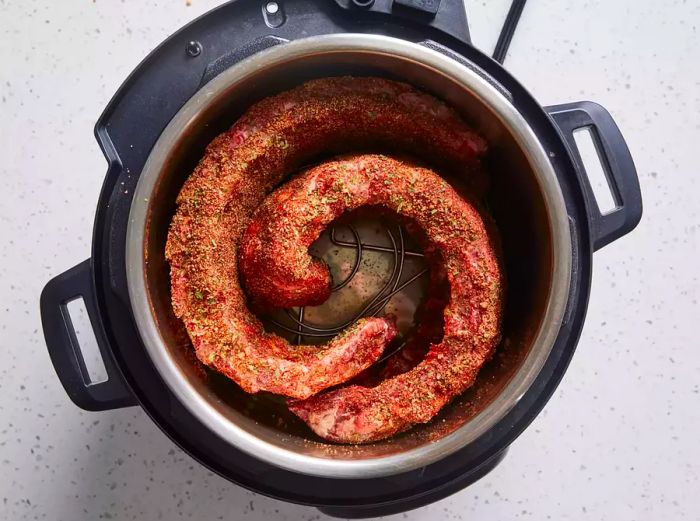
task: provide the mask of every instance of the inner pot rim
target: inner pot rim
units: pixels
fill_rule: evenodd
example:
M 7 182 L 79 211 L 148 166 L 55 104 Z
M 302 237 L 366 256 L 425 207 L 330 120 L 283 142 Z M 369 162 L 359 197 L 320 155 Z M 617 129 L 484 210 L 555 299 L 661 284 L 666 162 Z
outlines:
M 200 89 L 179 111 L 167 126 L 152 149 L 137 184 L 130 211 L 126 244 L 127 283 L 131 307 L 138 331 L 152 361 L 169 388 L 197 419 L 223 439 L 245 452 L 270 464 L 303 474 L 339 478 L 362 478 L 383 477 L 413 470 L 435 462 L 464 447 L 488 431 L 512 409 L 534 381 L 549 355 L 560 328 L 569 294 L 571 263 L 571 237 L 564 199 L 553 168 L 546 153 L 530 126 L 505 96 L 478 73 L 432 49 L 399 39 L 377 35 L 355 34 L 336 34 L 311 37 L 275 46 L 254 55 L 227 69 Z M 249 77 L 292 60 L 318 55 L 356 53 L 390 56 L 408 61 L 452 80 L 467 90 L 509 129 L 528 160 L 543 194 L 552 240 L 552 279 L 545 312 L 532 348 L 516 373 L 499 395 L 483 410 L 452 433 L 435 442 L 389 456 L 350 460 L 324 458 L 297 453 L 260 439 L 226 418 L 191 384 L 171 356 L 155 320 L 147 287 L 145 245 L 151 195 L 173 146 L 203 111 L 217 101 L 222 94 Z

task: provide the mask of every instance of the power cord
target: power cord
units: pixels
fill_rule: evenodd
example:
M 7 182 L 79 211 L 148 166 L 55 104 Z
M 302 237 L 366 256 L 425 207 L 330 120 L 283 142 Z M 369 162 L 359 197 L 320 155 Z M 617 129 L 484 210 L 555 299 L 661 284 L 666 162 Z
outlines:
M 518 24 L 527 0 L 513 0 L 500 34 L 492 56 L 493 59 L 502 64 L 506 57 L 509 47 Z

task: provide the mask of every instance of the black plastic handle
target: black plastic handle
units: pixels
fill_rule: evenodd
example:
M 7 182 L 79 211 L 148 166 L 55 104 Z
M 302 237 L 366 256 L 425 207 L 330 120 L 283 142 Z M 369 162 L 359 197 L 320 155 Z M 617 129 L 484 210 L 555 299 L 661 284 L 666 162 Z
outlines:
M 638 176 L 627 145 L 620 131 L 609 112 L 598 104 L 586 101 L 546 107 L 546 110 L 556 123 L 568 145 L 582 183 L 590 212 L 589 217 L 590 225 L 593 236 L 593 247 L 596 251 L 633 230 L 641 220 L 642 212 L 642 200 Z M 602 213 L 597 202 L 574 138 L 574 130 L 589 128 L 600 160 L 616 205 L 610 212 Z
M 97 306 L 92 278 L 91 260 L 89 259 L 51 280 L 45 287 L 41 294 L 40 305 L 42 323 L 45 339 L 52 362 L 61 382 L 72 401 L 81 408 L 91 411 L 109 410 L 138 404 L 114 361 L 102 328 Z M 83 298 L 108 377 L 105 381 L 92 383 L 87 370 L 67 307 L 68 303 L 80 297 Z

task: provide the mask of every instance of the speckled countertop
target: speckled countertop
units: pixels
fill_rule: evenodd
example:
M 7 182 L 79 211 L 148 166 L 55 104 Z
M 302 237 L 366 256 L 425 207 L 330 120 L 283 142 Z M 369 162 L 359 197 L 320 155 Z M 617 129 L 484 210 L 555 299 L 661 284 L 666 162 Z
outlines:
M 592 98 L 610 109 L 625 135 L 639 169 L 645 205 L 644 218 L 637 231 L 596 253 L 590 310 L 578 351 L 556 394 L 541 415 L 514 444 L 505 461 L 482 481 L 446 500 L 396 518 L 413 519 L 700 519 L 700 341 L 696 330 L 700 316 L 700 206 L 698 154 L 700 139 L 700 9 L 698 2 L 649 0 L 568 2 L 541 0 L 528 4 L 506 65 L 545 104 Z M 72 405 L 58 382 L 44 346 L 38 309 L 39 293 L 48 279 L 89 256 L 92 219 L 106 164 L 92 137 L 93 123 L 120 83 L 148 51 L 184 23 L 221 2 L 206 0 L 113 1 L 105 0 L 0 0 L 0 173 L 4 188 L 0 211 L 0 519 L 92 520 L 97 519 L 164 519 L 307 520 L 324 518 L 316 510 L 275 501 L 243 490 L 208 472 L 170 442 L 138 407 L 105 413 L 85 413 Z M 509 1 L 468 2 L 476 45 L 491 49 Z

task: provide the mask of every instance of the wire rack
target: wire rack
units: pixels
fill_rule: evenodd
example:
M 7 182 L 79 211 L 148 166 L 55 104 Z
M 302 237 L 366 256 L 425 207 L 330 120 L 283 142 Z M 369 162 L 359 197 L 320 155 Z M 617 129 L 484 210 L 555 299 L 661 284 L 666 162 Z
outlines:
M 392 258 L 390 275 L 378 291 L 361 304 L 360 309 L 344 322 L 331 325 L 312 324 L 305 319 L 305 307 L 283 310 L 287 317 L 291 322 L 290 326 L 270 317 L 269 322 L 282 330 L 294 335 L 295 344 L 300 344 L 306 338 L 331 338 L 350 326 L 362 317 L 381 316 L 392 297 L 417 281 L 429 272 L 429 268 L 425 267 L 409 277 L 404 278 L 406 259 L 410 257 L 424 258 L 423 253 L 406 248 L 405 233 L 400 225 L 392 226 L 382 226 L 391 246 L 369 244 L 363 241 L 356 226 L 350 224 L 345 225 L 354 240 L 341 240 L 338 236 L 338 226 L 333 226 L 330 230 L 330 240 L 333 245 L 342 248 L 351 248 L 355 250 L 354 262 L 349 274 L 341 281 L 334 285 L 331 291 L 336 292 L 347 286 L 360 273 L 364 253 L 371 251 L 384 253 Z M 402 343 L 383 355 L 382 361 L 402 349 Z

